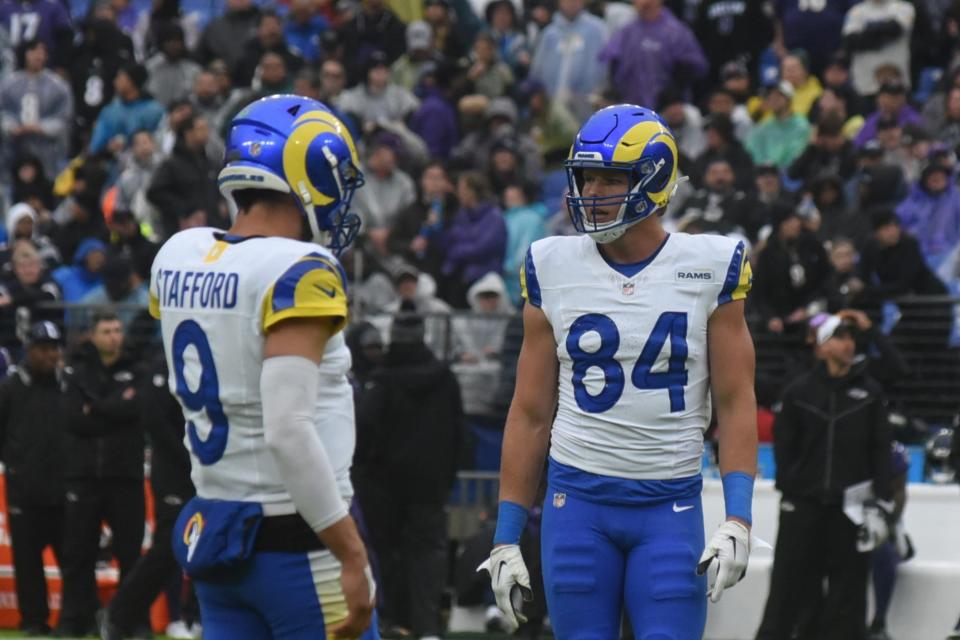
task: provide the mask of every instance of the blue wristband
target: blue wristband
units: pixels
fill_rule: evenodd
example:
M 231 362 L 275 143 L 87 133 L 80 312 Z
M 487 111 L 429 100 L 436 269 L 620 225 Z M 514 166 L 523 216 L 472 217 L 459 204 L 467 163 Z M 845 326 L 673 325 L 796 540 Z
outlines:
M 497 523 L 494 539 L 494 545 L 501 544 L 519 544 L 522 532 L 526 525 L 528 517 L 528 509 L 516 503 L 508 501 L 501 501 L 499 505 Z
M 726 517 L 735 517 L 743 520 L 748 523 L 752 523 L 752 502 L 754 483 L 754 478 L 745 472 L 736 471 L 728 473 L 722 477 L 722 481 L 726 513 Z

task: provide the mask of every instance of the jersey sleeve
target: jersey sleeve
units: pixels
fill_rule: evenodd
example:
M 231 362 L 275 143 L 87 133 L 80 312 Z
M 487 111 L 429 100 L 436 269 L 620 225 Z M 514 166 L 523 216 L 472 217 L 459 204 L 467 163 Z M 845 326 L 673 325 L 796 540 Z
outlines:
M 160 320 L 160 311 L 159 298 L 155 290 L 156 284 L 156 273 L 151 269 L 151 277 L 148 289 L 149 295 L 149 299 L 148 310 L 150 315 L 155 319 Z
M 524 299 L 531 304 L 539 308 L 542 306 L 542 300 L 539 282 L 533 258 L 531 246 L 528 250 L 524 261 L 520 269 L 520 278 L 521 294 Z
M 730 259 L 723 284 L 717 300 L 717 306 L 737 300 L 745 299 L 752 285 L 752 271 L 744 244 L 741 240 L 736 246 Z
M 290 318 L 329 317 L 335 319 L 335 334 L 345 326 L 348 314 L 346 277 L 340 264 L 333 259 L 319 254 L 310 254 L 293 263 L 270 287 L 263 300 L 262 317 L 262 328 L 265 332 L 278 322 Z

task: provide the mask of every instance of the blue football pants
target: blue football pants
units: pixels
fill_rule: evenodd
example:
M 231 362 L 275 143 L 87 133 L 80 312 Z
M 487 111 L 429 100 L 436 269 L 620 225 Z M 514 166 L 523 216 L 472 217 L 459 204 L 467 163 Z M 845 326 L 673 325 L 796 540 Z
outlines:
M 594 503 L 548 488 L 544 504 L 542 528 L 542 563 L 549 614 L 557 640 L 617 640 L 620 636 L 621 611 L 625 607 L 637 640 L 701 640 L 704 631 L 707 608 L 707 576 L 696 576 L 696 566 L 705 545 L 702 507 L 699 497 L 645 506 L 609 505 Z

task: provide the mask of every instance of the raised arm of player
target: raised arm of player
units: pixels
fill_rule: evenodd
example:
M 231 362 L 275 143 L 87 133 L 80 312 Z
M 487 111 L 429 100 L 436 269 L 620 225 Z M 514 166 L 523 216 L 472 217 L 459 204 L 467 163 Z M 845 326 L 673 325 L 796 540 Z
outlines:
M 709 594 L 714 603 L 719 600 L 724 589 L 735 584 L 745 575 L 750 549 L 751 504 L 757 460 L 756 402 L 754 388 L 755 355 L 753 343 L 744 316 L 744 299 L 739 299 L 720 305 L 711 315 L 708 326 L 708 344 L 712 395 L 717 414 L 720 466 L 723 481 L 727 520 L 708 543 L 697 570 L 702 574 L 715 557 L 718 564 L 718 574 Z
M 335 318 L 289 318 L 271 326 L 266 338 L 261 386 L 265 439 L 277 463 L 277 468 L 298 511 L 342 565 L 341 582 L 348 609 L 347 619 L 330 631 L 338 637 L 358 637 L 369 627 L 374 601 L 374 586 L 364 545 L 339 493 L 335 476 L 325 448 L 313 426 L 319 377 L 318 367 L 327 343 L 334 332 Z

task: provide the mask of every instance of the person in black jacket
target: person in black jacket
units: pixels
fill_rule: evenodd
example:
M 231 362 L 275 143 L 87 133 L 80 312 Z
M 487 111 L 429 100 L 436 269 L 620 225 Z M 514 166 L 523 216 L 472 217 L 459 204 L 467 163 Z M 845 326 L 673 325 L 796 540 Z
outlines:
M 180 571 L 169 542 L 173 533 L 174 525 L 181 509 L 195 493 L 190 476 L 190 456 L 184 444 L 185 424 L 181 405 L 169 391 L 167 365 L 161 350 L 148 361 L 139 390 L 143 411 L 143 426 L 150 439 L 151 449 L 151 487 L 154 499 L 155 523 L 152 545 L 147 553 L 139 559 L 114 596 L 101 623 L 101 636 L 106 640 L 116 640 L 130 636 L 147 617 L 150 605 L 164 588 Z
M 440 602 L 446 577 L 447 531 L 445 505 L 456 475 L 464 419 L 458 381 L 447 365 L 437 360 L 425 344 L 423 318 L 404 314 L 393 321 L 385 364 L 375 372 L 357 399 L 358 444 L 354 464 L 354 478 L 358 495 L 382 569 L 383 625 L 409 627 L 415 637 L 441 636 Z
M 866 591 L 869 554 L 858 552 L 858 527 L 844 514 L 844 493 L 850 486 L 870 481 L 876 499 L 890 500 L 890 460 L 891 436 L 886 399 L 880 385 L 866 374 L 866 364 L 855 364 L 854 328 L 837 316 L 816 317 L 821 323 L 813 329 L 817 365 L 785 388 L 774 425 L 774 447 L 776 463 L 776 486 L 782 493 L 779 525 L 770 590 L 757 640 L 786 640 L 790 638 L 829 640 L 863 640 L 866 629 Z M 829 585 L 824 595 L 823 586 L 825 578 Z
M 99 607 L 95 578 L 101 523 L 106 521 L 112 532 L 112 551 L 120 566 L 121 580 L 126 578 L 138 557 L 144 532 L 145 506 L 143 483 L 144 441 L 140 420 L 142 405 L 139 391 L 139 377 L 133 360 L 124 353 L 123 325 L 114 313 L 101 312 L 94 316 L 90 340 L 81 346 L 65 371 L 64 407 L 68 417 L 66 446 L 70 453 L 65 462 L 66 491 L 65 536 L 63 551 L 63 604 L 58 630 L 63 636 L 84 635 L 94 628 L 94 613 Z
M 50 545 L 59 561 L 63 534 L 63 438 L 66 417 L 60 409 L 61 387 L 58 378 L 61 332 L 53 322 L 37 322 L 30 327 L 26 359 L 0 385 L 0 458 L 5 466 L 6 492 L 19 613 L 21 617 L 20 629 L 28 635 L 46 635 L 49 612 L 43 558 L 43 549 Z

